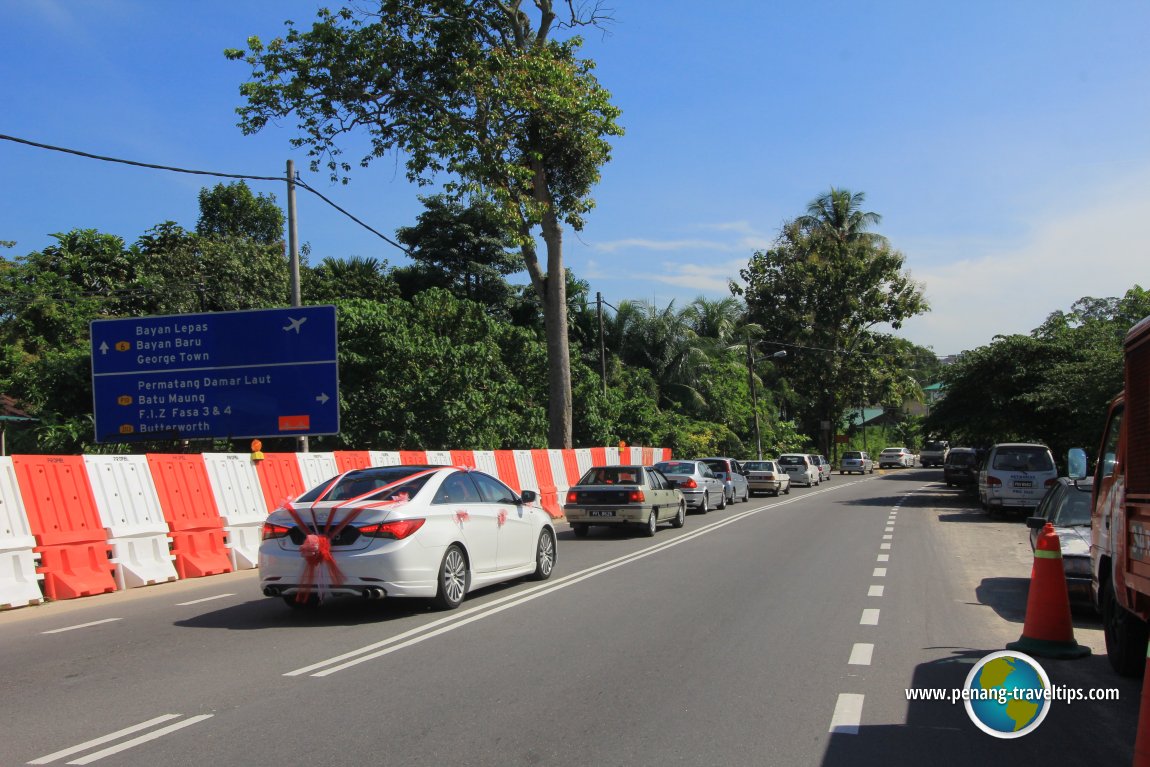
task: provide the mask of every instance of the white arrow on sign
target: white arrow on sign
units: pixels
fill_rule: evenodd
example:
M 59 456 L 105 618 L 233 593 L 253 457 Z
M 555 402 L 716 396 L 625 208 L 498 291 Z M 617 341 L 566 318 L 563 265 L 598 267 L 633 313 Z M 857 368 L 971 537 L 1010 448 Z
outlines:
M 316 397 L 316 401 L 318 401 L 322 404 L 326 404 L 326 402 L 330 399 L 326 393 L 322 393 Z
M 99 349 L 102 354 L 106 354 L 109 348 L 106 342 L 107 341 L 103 341 L 99 347 Z

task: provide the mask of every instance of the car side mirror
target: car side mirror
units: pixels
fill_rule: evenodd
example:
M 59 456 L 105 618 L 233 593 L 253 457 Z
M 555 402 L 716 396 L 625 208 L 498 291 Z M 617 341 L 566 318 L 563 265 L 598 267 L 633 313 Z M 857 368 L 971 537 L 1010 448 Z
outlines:
M 1026 519 L 1026 524 L 1029 529 L 1042 529 L 1048 521 L 1046 518 L 1038 516 L 1031 516 Z
M 538 495 L 534 490 L 523 490 L 520 496 L 521 503 L 530 503 L 534 502 L 538 499 Z
M 1072 479 L 1077 480 L 1085 478 L 1087 474 L 1087 459 L 1085 451 L 1080 448 L 1071 448 L 1068 452 L 1068 476 Z

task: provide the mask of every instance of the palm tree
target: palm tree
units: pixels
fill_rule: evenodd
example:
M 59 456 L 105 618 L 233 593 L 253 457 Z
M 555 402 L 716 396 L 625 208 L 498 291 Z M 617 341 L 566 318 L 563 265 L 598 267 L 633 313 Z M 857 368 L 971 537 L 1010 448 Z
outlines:
M 882 220 L 878 213 L 861 211 L 861 207 L 865 199 L 865 193 L 861 192 L 852 194 L 848 190 L 831 188 L 829 193 L 821 195 L 809 203 L 806 215 L 798 217 L 795 222 L 801 229 L 816 237 L 826 238 L 840 245 L 861 241 L 876 244 L 885 239 L 881 236 L 867 231 L 871 226 L 876 225 Z

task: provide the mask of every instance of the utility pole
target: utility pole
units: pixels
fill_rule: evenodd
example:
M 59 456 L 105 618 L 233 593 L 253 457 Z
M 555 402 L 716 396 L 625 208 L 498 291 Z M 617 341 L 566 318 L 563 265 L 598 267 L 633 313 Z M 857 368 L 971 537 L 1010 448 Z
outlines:
M 604 332 L 603 307 L 603 301 L 601 293 L 597 291 L 597 308 L 599 332 L 600 360 L 602 384 L 602 390 L 605 398 L 607 394 L 607 379 Z
M 757 402 L 757 393 L 755 383 L 753 364 L 753 355 L 750 337 L 748 336 L 746 342 L 748 375 L 750 391 L 752 396 L 752 402 L 754 417 L 754 431 L 756 443 L 758 460 L 762 460 L 762 453 L 760 429 L 759 416 Z
M 291 306 L 297 307 L 302 305 L 300 281 L 300 265 L 299 261 L 296 208 L 294 176 L 295 177 L 294 161 L 289 159 L 286 166 L 287 180 L 288 236 L 291 294 Z M 309 452 L 309 441 L 307 436 L 301 436 L 296 438 L 299 452 Z

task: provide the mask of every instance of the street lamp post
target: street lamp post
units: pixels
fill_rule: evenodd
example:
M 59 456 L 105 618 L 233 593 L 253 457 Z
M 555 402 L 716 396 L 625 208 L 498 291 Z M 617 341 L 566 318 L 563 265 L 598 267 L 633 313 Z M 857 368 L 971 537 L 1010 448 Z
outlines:
M 762 452 L 760 426 L 757 402 L 757 392 L 755 383 L 754 368 L 754 360 L 750 337 L 746 342 L 749 385 L 752 397 L 752 401 L 754 417 L 754 431 L 756 443 L 758 460 L 762 460 Z M 786 350 L 781 350 L 770 355 L 770 358 L 777 359 L 788 356 Z

